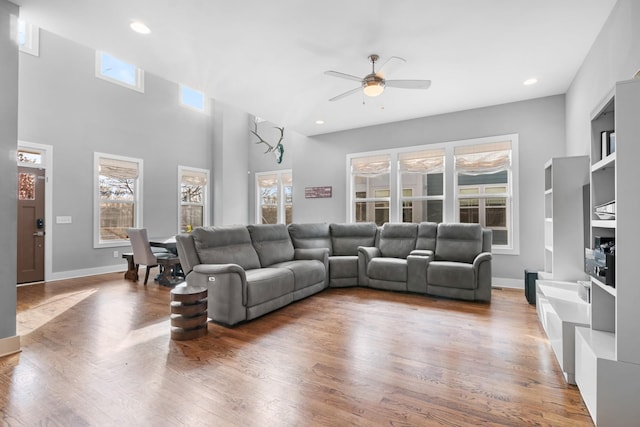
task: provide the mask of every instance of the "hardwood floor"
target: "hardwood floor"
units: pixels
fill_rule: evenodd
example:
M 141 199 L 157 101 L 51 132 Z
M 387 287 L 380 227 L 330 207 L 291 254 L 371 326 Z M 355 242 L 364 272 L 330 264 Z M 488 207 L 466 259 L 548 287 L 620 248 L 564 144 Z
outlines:
M 593 426 L 577 388 L 566 384 L 532 307 L 527 303 L 522 291 L 494 290 L 491 305 L 356 288 L 328 290 L 232 329 L 209 323 L 207 336 L 191 341 L 170 340 L 169 289 L 153 284 L 145 286 L 124 280 L 119 273 L 18 288 L 18 322 L 23 352 L 0 359 L 0 426 L 334 426 L 357 425 L 415 426 L 511 426 L 530 425 L 553 426 Z

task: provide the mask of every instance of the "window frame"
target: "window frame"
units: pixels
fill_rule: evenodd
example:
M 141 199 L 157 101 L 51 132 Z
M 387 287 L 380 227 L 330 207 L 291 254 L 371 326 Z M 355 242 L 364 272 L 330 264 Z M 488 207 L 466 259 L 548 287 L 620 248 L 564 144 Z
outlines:
M 178 220 L 177 227 L 178 233 L 184 232 L 182 229 L 182 206 L 189 205 L 203 205 L 203 222 L 202 226 L 205 227 L 210 225 L 210 202 L 209 193 L 210 173 L 210 169 L 205 169 L 187 166 L 178 165 L 178 214 L 177 216 Z M 185 173 L 191 171 L 200 174 L 205 174 L 206 184 L 204 185 L 202 197 L 202 203 L 198 203 L 182 202 L 182 180 Z
M 110 159 L 136 163 L 138 168 L 138 177 L 136 178 L 133 205 L 134 203 L 133 224 L 132 228 L 143 228 L 143 222 L 143 159 L 98 152 L 94 152 L 94 177 L 93 181 L 94 203 L 94 248 L 120 247 L 130 245 L 129 239 L 107 240 L 100 240 L 100 204 L 101 200 L 99 192 L 100 186 L 100 174 L 99 169 L 100 163 L 100 159 Z
M 511 218 L 511 240 L 508 246 L 493 246 L 492 250 L 493 254 L 519 255 L 520 241 L 519 212 L 519 166 L 518 133 L 429 144 L 365 152 L 346 154 L 346 222 L 355 222 L 356 201 L 354 193 L 355 185 L 351 167 L 352 159 L 390 155 L 391 167 L 389 182 L 391 192 L 390 201 L 390 222 L 402 222 L 403 202 L 430 200 L 443 200 L 442 222 L 447 223 L 459 221 L 457 186 L 457 172 L 455 168 L 454 151 L 456 147 L 467 145 L 480 145 L 498 142 L 507 141 L 511 142 L 511 164 L 508 182 L 511 200 L 511 205 L 507 209 L 507 213 Z M 444 149 L 443 185 L 443 196 L 421 196 L 403 197 L 402 194 L 399 161 L 400 154 L 437 149 Z M 501 194 L 492 193 L 487 195 L 491 198 L 501 197 Z M 372 199 L 357 199 L 357 202 L 377 201 Z
M 123 60 L 104 51 L 97 50 L 95 53 L 95 76 L 98 78 L 118 85 L 144 94 L 144 70 L 132 63 Z M 108 76 L 102 73 L 102 65 L 103 59 L 102 55 L 106 55 L 120 62 L 133 66 L 135 69 L 135 84 L 132 85 L 125 81 Z
M 262 221 L 262 207 L 259 181 L 261 176 L 276 175 L 277 183 L 276 182 L 277 200 L 276 206 L 277 212 L 277 224 L 286 224 L 286 209 L 287 205 L 291 205 L 291 212 L 293 212 L 293 174 L 291 169 L 284 169 L 275 171 L 255 172 L 255 224 L 264 224 Z M 284 175 L 291 175 L 291 185 L 292 189 L 291 194 L 291 202 L 287 202 L 285 192 L 285 186 L 282 177 Z

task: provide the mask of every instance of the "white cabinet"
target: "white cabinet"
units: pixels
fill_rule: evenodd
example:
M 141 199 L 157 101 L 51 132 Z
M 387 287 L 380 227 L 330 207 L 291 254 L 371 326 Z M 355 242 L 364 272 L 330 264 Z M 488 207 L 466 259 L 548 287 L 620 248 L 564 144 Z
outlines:
M 583 187 L 589 183 L 589 156 L 584 156 L 552 158 L 545 164 L 544 237 L 544 271 L 541 278 L 563 281 L 576 281 L 586 278 L 584 271 L 585 226 L 583 219 L 584 212 Z
M 591 324 L 589 328 L 576 327 L 576 349 L 575 370 L 576 382 L 595 423 L 601 426 L 636 426 L 640 417 L 640 327 L 640 289 L 638 249 L 640 242 L 640 187 L 640 79 L 617 83 L 613 90 L 594 111 L 591 121 L 592 138 L 591 145 L 591 236 L 615 237 L 616 250 L 615 265 L 615 287 L 605 285 L 602 281 L 592 278 Z M 615 201 L 615 218 L 600 218 L 593 212 L 594 207 Z M 602 153 L 602 132 L 615 131 L 615 153 Z
M 567 382 L 575 385 L 575 326 L 589 327 L 590 305 L 578 296 L 578 283 L 541 280 L 536 280 L 536 307 L 538 318 L 546 333 L 554 353 Z

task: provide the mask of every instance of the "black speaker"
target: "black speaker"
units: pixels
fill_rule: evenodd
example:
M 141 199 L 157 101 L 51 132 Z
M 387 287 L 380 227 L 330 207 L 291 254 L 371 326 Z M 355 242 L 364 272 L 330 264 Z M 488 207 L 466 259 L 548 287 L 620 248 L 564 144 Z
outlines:
M 525 277 L 525 296 L 529 304 L 536 305 L 536 281 L 538 277 L 538 272 L 525 269 L 524 273 Z

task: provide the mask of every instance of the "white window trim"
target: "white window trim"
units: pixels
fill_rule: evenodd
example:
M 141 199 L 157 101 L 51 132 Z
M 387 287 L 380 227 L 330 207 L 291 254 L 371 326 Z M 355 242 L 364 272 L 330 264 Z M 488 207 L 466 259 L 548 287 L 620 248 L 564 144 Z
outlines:
M 102 74 L 101 71 L 102 59 L 101 54 L 104 53 L 117 59 L 123 61 L 123 60 L 103 51 L 95 51 L 95 76 L 100 79 L 113 83 L 126 88 L 134 90 L 141 93 L 144 93 L 144 70 L 130 63 L 136 67 L 136 85 L 131 85 L 124 82 L 120 80 L 109 77 Z
M 202 113 L 207 113 L 207 98 L 205 93 L 188 86 L 180 84 L 178 94 L 178 99 L 179 105 L 188 109 Z M 183 101 L 183 91 L 185 88 L 198 93 L 202 95 L 203 99 L 203 108 L 201 109 L 185 103 Z
M 285 169 L 281 170 L 259 172 L 255 173 L 255 202 L 256 206 L 255 213 L 255 224 L 262 224 L 261 199 L 259 181 L 260 177 L 267 175 L 277 175 L 278 177 L 277 185 L 278 203 L 277 210 L 278 214 L 277 221 L 278 224 L 286 224 L 286 209 L 284 187 L 282 183 L 282 175 L 287 174 L 293 175 L 291 169 Z
M 107 158 L 131 162 L 138 164 L 138 177 L 136 181 L 136 190 L 134 196 L 134 228 L 143 228 L 143 208 L 142 204 L 143 196 L 143 159 L 129 157 L 98 152 L 94 152 L 94 177 L 93 182 L 94 204 L 94 248 L 121 247 L 131 245 L 128 239 L 105 241 L 100 241 L 100 207 L 99 184 L 99 158 Z
M 440 143 L 356 153 L 346 154 L 346 179 L 348 187 L 346 193 L 346 222 L 355 222 L 355 201 L 352 194 L 354 185 L 351 169 L 351 159 L 384 155 L 390 155 L 391 168 L 389 182 L 391 197 L 389 222 L 397 222 L 401 221 L 402 199 L 399 184 L 398 157 L 400 153 L 445 148 L 444 183 L 444 197 L 436 196 L 444 199 L 443 210 L 443 222 L 448 223 L 457 221 L 458 214 L 456 208 L 458 199 L 456 190 L 457 176 L 454 164 L 454 147 L 466 145 L 478 145 L 507 140 L 511 141 L 512 163 L 509 183 L 511 189 L 512 238 L 510 247 L 495 247 L 491 250 L 494 254 L 519 255 L 520 242 L 519 199 L 519 157 L 518 134 L 508 134 L 487 137 L 450 141 Z M 368 201 L 362 198 L 357 201 Z
M 210 183 L 210 173 L 209 169 L 204 169 L 186 166 L 178 165 L 178 212 L 177 216 L 178 220 L 177 225 L 177 230 L 179 234 L 181 232 L 182 198 L 181 189 L 183 176 L 186 170 L 206 174 L 206 184 L 203 193 L 203 226 L 209 226 L 210 224 L 209 217 L 210 219 L 209 187 Z
M 25 26 L 25 43 L 22 45 L 19 44 L 19 51 L 35 56 L 39 56 L 39 27 L 33 24 L 23 20 L 17 20 L 20 22 L 24 22 Z

